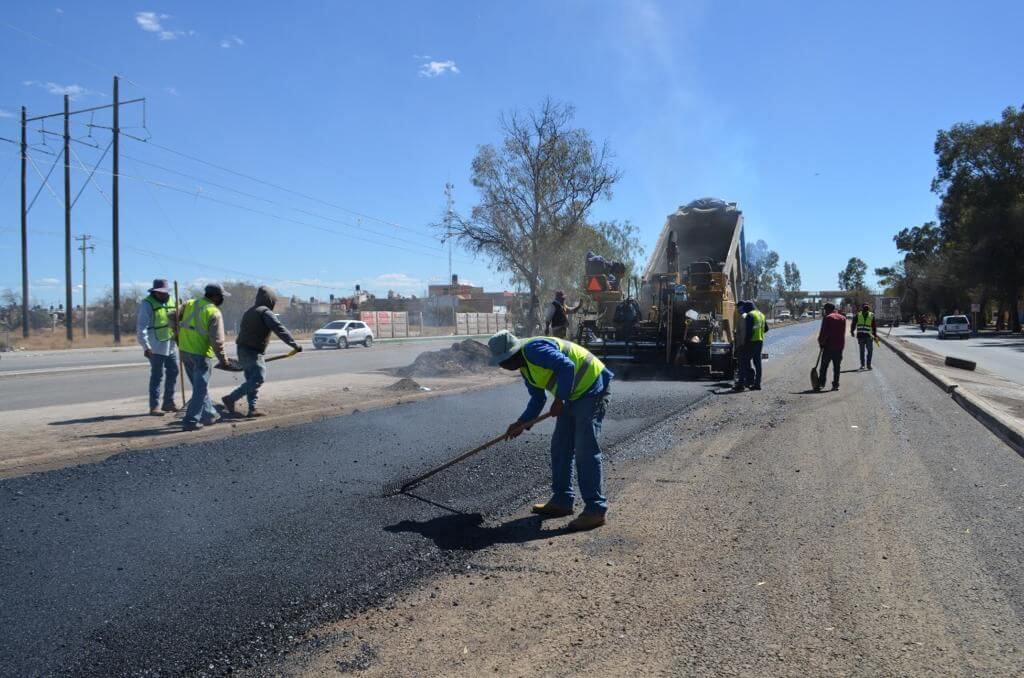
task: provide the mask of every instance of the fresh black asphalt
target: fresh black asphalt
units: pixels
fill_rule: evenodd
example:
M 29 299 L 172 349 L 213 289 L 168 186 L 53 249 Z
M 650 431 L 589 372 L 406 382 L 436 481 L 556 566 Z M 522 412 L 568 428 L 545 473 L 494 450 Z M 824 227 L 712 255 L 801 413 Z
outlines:
M 379 602 L 416 579 L 458 561 L 460 552 L 520 536 L 522 531 L 478 528 L 479 514 L 496 513 L 544 495 L 549 424 L 439 475 L 410 496 L 380 497 L 382 483 L 428 467 L 494 436 L 518 415 L 527 398 L 521 384 L 442 397 L 285 428 L 197 444 L 128 453 L 93 464 L 0 481 L 0 675 L 168 675 L 204 672 L 219 674 L 259 663 L 288 649 L 290 638 L 310 627 Z M 677 415 L 715 390 L 709 382 L 616 381 L 603 441 L 611 456 L 632 454 L 629 443 L 664 419 Z M 811 323 L 770 332 L 767 350 L 779 353 L 794 349 L 813 328 Z

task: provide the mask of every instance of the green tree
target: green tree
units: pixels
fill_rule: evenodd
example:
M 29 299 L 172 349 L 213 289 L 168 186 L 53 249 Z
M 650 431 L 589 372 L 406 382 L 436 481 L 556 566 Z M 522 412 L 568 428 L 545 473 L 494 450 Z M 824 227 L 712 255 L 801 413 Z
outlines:
M 1010 106 L 1003 111 L 1001 120 L 983 123 L 961 123 L 938 133 L 935 144 L 937 171 L 931 189 L 941 196 L 939 211 L 944 253 L 948 256 L 951 270 L 964 289 L 979 287 L 988 288 L 995 293 L 1002 308 L 1008 311 L 1015 330 L 1019 330 L 1019 302 L 1024 280 L 1024 141 L 1024 110 Z
M 744 296 L 749 299 L 755 300 L 762 295 L 775 289 L 777 285 L 779 256 L 777 252 L 770 250 L 764 240 L 759 240 L 754 243 L 748 243 L 744 252 L 745 266 Z
M 525 323 L 530 333 L 539 327 L 540 295 L 551 286 L 547 279 L 559 270 L 554 264 L 559 254 L 572 249 L 573 240 L 586 225 L 589 212 L 598 200 L 611 198 L 613 186 L 622 176 L 612 164 L 612 154 L 607 144 L 597 146 L 586 130 L 572 127 L 574 108 L 548 99 L 536 110 L 521 114 L 515 112 L 499 117 L 503 140 L 500 146 L 488 144 L 480 146 L 472 164 L 472 182 L 480 193 L 480 199 L 468 218 L 453 216 L 451 235 L 470 250 L 488 255 L 495 269 L 510 274 L 514 284 L 521 285 L 529 294 Z M 437 228 L 445 233 L 447 225 L 437 224 Z
M 787 308 L 795 317 L 801 309 L 801 305 L 798 294 L 802 289 L 802 279 L 800 271 L 796 263 L 786 261 L 783 266 L 783 273 L 780 280 L 780 295 L 785 301 Z

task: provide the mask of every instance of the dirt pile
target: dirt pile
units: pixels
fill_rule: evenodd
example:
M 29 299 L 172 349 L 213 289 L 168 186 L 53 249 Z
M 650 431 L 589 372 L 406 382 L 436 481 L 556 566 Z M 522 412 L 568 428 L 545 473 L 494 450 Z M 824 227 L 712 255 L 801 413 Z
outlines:
M 412 364 L 396 371 L 396 375 L 405 377 L 418 376 L 425 377 L 487 372 L 494 369 L 489 363 L 490 351 L 484 344 L 474 340 L 467 339 L 460 342 L 454 343 L 450 348 L 425 352 L 419 355 Z
M 429 391 L 430 389 L 421 385 L 413 379 L 406 377 L 386 387 L 386 390 L 393 391 L 402 391 L 406 392 L 421 391 Z

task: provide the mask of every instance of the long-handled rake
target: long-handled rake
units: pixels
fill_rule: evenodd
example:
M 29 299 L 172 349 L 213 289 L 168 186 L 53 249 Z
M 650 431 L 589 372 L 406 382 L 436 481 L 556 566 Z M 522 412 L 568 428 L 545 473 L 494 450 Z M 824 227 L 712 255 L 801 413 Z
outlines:
M 509 438 L 508 433 L 506 432 L 471 450 L 430 469 L 425 472 L 414 477 L 401 479 L 385 483 L 382 488 L 382 496 L 387 497 L 403 493 L 438 473 L 496 444 Z M 549 412 L 523 424 L 522 429 L 528 429 L 551 416 Z
M 240 372 L 244 369 L 232 358 L 229 363 L 225 365 L 215 365 L 216 368 L 232 372 Z M 264 362 L 271 362 L 284 359 L 289 358 L 300 352 L 294 349 L 287 353 L 278 355 L 268 358 L 266 358 Z

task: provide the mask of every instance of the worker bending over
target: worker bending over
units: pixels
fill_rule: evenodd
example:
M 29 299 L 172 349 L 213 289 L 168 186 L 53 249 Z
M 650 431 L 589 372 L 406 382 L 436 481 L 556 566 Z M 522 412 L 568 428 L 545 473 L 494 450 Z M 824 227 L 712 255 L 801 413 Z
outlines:
M 179 317 L 179 346 L 185 371 L 192 385 L 192 392 L 183 421 L 183 429 L 187 431 L 197 430 L 218 420 L 218 414 L 213 405 L 208 393 L 213 367 L 212 360 L 215 356 L 223 367 L 229 364 L 224 351 L 225 335 L 223 317 L 219 309 L 228 295 L 220 284 L 213 283 L 205 286 L 204 298 L 188 300 L 181 309 Z
M 546 517 L 568 516 L 574 514 L 574 493 L 572 485 L 573 460 L 585 510 L 567 525 L 571 530 L 586 530 L 604 525 L 608 502 L 603 493 L 602 454 L 598 439 L 606 411 L 613 375 L 598 358 L 582 347 L 567 340 L 553 337 L 517 338 L 508 331 L 500 331 L 490 338 L 491 363 L 508 370 L 520 370 L 530 396 L 530 401 L 522 415 L 506 429 L 510 438 L 518 437 L 526 428 L 526 424 L 541 414 L 549 390 L 554 397 L 549 413 L 557 418 L 551 444 L 552 496 L 546 503 L 533 505 L 533 512 Z
M 257 409 L 258 392 L 265 380 L 267 370 L 264 358 L 272 332 L 295 351 L 302 351 L 301 347 L 294 339 L 273 311 L 277 299 L 273 290 L 266 286 L 260 286 L 257 291 L 254 305 L 243 313 L 236 342 L 239 366 L 243 369 L 245 381 L 230 394 L 221 399 L 226 411 L 235 414 L 235 403 L 245 395 L 247 401 L 249 418 L 263 416 L 263 412 Z
M 851 336 L 856 335 L 859 346 L 860 369 L 872 370 L 873 342 L 877 336 L 877 326 L 875 316 L 866 302 L 855 318 L 855 322 L 851 329 Z

